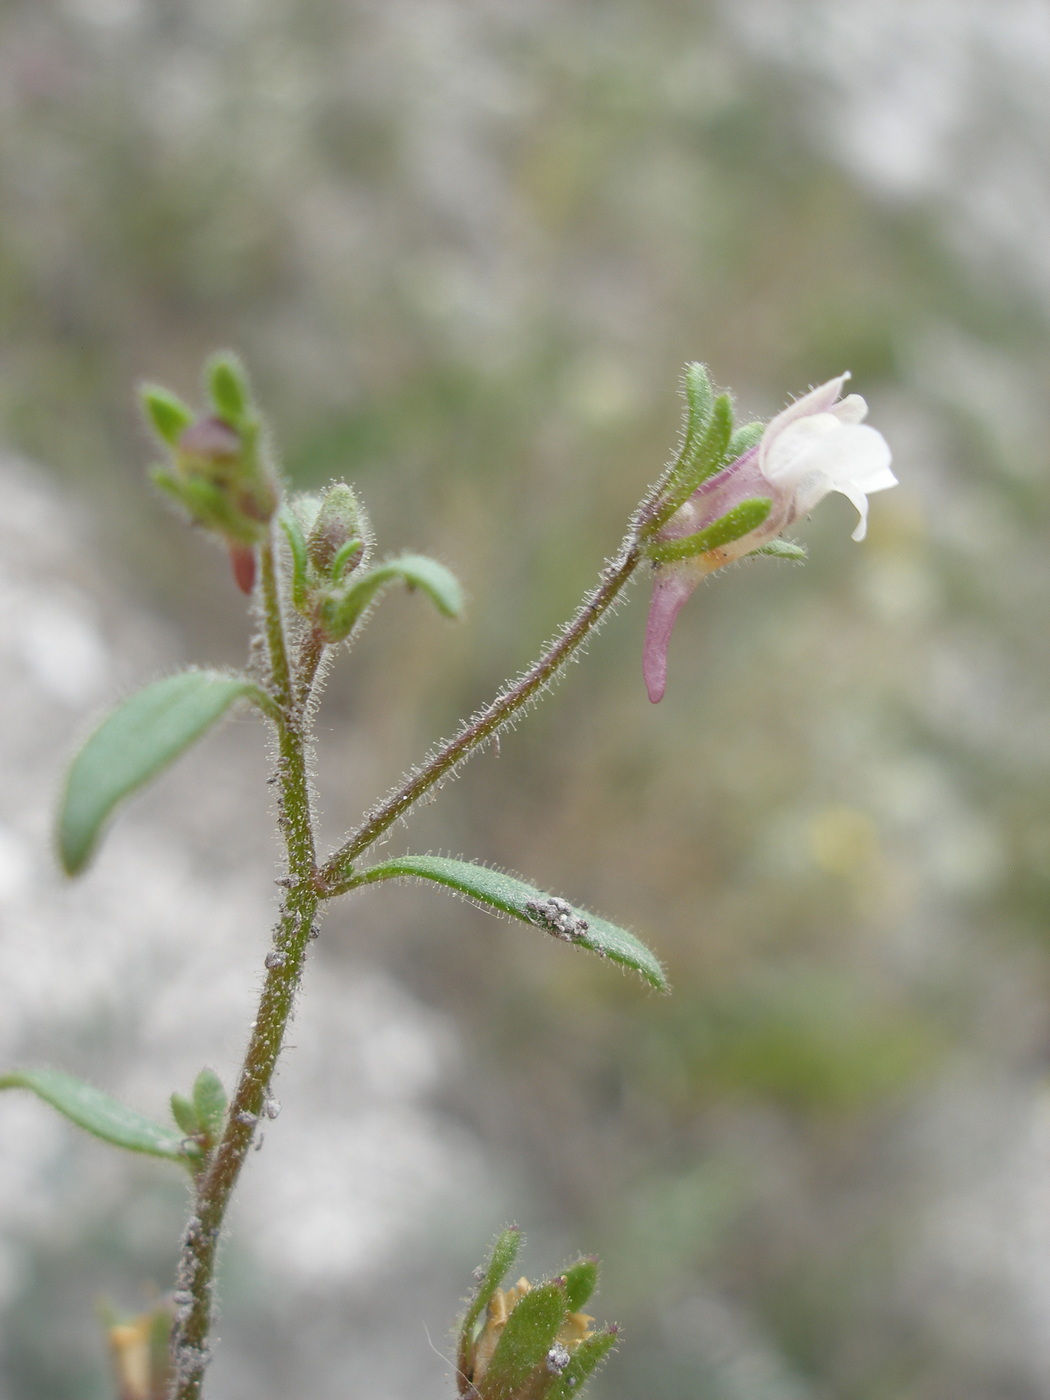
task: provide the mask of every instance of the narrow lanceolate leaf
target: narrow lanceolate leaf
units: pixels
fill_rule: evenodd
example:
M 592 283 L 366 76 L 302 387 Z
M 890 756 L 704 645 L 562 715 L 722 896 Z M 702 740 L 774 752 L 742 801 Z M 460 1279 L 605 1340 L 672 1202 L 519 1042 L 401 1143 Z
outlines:
M 760 526 L 768 516 L 772 505 L 771 498 L 753 498 L 738 505 L 703 530 L 677 539 L 655 542 L 648 547 L 648 555 L 656 564 L 668 564 L 699 556 L 741 538 Z
M 418 589 L 426 593 L 439 612 L 448 617 L 458 617 L 463 607 L 462 590 L 455 576 L 445 567 L 429 557 L 418 555 L 406 555 L 376 566 L 359 577 L 338 597 L 332 599 L 326 608 L 323 620 L 329 635 L 334 641 L 347 637 L 352 628 L 380 591 L 394 583 L 401 582 L 411 589 Z
M 87 865 L 105 822 L 117 804 L 164 769 L 219 720 L 236 700 L 246 696 L 268 712 L 272 710 L 272 701 L 251 681 L 210 671 L 190 671 L 161 680 L 134 694 L 104 720 L 73 761 L 58 814 L 57 835 L 61 863 L 70 876 L 78 873 Z
M 55 1108 L 68 1119 L 104 1141 L 130 1150 L 193 1165 L 198 1154 L 193 1147 L 167 1128 L 155 1123 L 102 1092 L 68 1074 L 55 1070 L 40 1069 L 15 1072 L 0 1077 L 0 1089 L 26 1088 Z
M 618 1334 L 613 1328 L 587 1336 L 573 1352 L 567 1365 L 554 1383 L 546 1392 L 545 1400 L 574 1400 L 580 1393 L 585 1383 L 616 1345 Z
M 493 1250 L 463 1319 L 460 1329 L 457 1364 L 460 1375 L 466 1378 L 472 1371 L 472 1359 L 474 1332 L 484 1310 L 514 1263 L 523 1242 L 523 1237 L 519 1227 L 513 1226 L 501 1232 L 494 1243 Z
M 565 1319 L 566 1297 L 564 1289 L 554 1282 L 535 1287 L 520 1299 L 510 1313 L 485 1372 L 476 1383 L 483 1400 L 511 1400 L 537 1367 L 543 1364 Z
M 662 992 L 668 989 L 663 969 L 653 953 L 630 932 L 504 872 L 468 862 L 436 856 L 405 855 L 355 873 L 350 886 L 402 877 L 412 877 L 436 882 L 473 901 L 537 927 L 566 942 L 589 950 L 635 971 Z

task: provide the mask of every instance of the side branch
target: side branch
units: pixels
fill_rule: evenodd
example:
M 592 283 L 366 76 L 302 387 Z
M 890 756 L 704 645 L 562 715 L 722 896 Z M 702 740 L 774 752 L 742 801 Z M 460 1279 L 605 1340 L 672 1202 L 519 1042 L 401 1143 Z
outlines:
M 643 558 L 642 540 L 644 528 L 640 514 L 626 538 L 617 557 L 605 568 L 598 587 L 591 592 L 548 650 L 514 683 L 499 693 L 489 704 L 469 719 L 452 739 L 440 747 L 421 768 L 410 773 L 400 788 L 372 812 L 362 826 L 347 839 L 318 872 L 317 882 L 322 898 L 340 894 L 350 885 L 343 883 L 350 865 L 428 792 L 495 733 L 554 677 L 611 607 Z

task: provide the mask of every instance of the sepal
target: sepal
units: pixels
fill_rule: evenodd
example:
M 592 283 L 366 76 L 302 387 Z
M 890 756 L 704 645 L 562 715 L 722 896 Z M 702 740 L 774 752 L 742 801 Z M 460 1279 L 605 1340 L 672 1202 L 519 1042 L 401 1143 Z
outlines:
M 193 411 L 178 396 L 158 385 L 146 383 L 140 386 L 139 395 L 141 404 L 150 426 L 158 437 L 169 446 L 174 446 L 179 437 L 190 425 L 194 419 Z
M 475 1375 L 474 1385 L 482 1400 L 516 1400 L 538 1369 L 544 1366 L 568 1311 L 565 1289 L 557 1282 L 550 1282 L 530 1289 L 517 1297 L 499 1332 L 498 1339 L 482 1375 Z M 529 1396 L 537 1393 L 535 1384 L 529 1386 Z
M 772 499 L 763 497 L 744 501 L 701 531 L 675 539 L 653 541 L 647 548 L 648 557 L 657 565 L 673 564 L 705 554 L 746 536 L 764 523 L 772 508 Z
M 744 455 L 758 444 L 764 433 L 766 425 L 760 421 L 755 421 L 738 427 L 733 432 L 728 445 L 726 456 L 729 462 L 734 462 Z
M 599 1272 L 599 1261 L 595 1256 L 581 1258 L 562 1275 L 570 1310 L 577 1311 L 585 1305 L 597 1287 Z
M 725 463 L 733 429 L 732 401 L 728 394 L 719 394 L 713 402 L 703 430 L 693 435 L 691 422 L 683 450 L 667 482 L 659 515 L 659 523 L 666 521 L 693 493 L 705 480 L 719 471 Z
M 755 554 L 762 554 L 795 562 L 805 562 L 809 559 L 808 552 L 804 547 L 792 542 L 781 539 L 774 539 L 767 544 L 755 550 Z
M 466 1375 L 473 1366 L 472 1350 L 476 1329 L 481 1316 L 514 1263 L 524 1241 L 520 1227 L 510 1226 L 497 1236 L 487 1264 L 479 1267 L 477 1286 L 460 1324 L 457 1353 L 457 1364 L 460 1375 Z
M 591 1332 L 593 1318 L 578 1310 L 592 1292 L 597 1279 L 597 1260 L 583 1258 L 556 1277 L 532 1287 L 524 1276 L 506 1290 L 497 1285 L 515 1261 L 521 1241 L 517 1229 L 503 1232 L 484 1271 L 479 1270 L 480 1284 L 461 1325 L 457 1353 L 457 1378 L 460 1395 L 475 1400 L 566 1400 L 579 1394 L 585 1382 L 616 1343 L 617 1327 Z
M 246 371 L 238 356 L 229 351 L 217 353 L 206 362 L 205 377 L 208 392 L 217 414 L 228 423 L 237 428 L 250 424 L 252 416 L 251 393 Z

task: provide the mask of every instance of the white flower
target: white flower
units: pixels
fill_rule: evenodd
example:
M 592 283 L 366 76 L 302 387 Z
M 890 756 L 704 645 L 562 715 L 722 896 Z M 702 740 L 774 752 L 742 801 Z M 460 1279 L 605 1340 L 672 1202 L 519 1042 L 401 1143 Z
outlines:
M 867 402 L 855 393 L 839 399 L 848 372 L 806 393 L 770 421 L 757 445 L 701 485 L 655 536 L 659 542 L 680 540 L 706 529 L 748 500 L 769 499 L 771 508 L 762 523 L 746 534 L 693 556 L 657 566 L 643 654 L 643 673 L 651 701 L 660 701 L 665 690 L 668 646 L 678 612 L 704 575 L 767 545 L 834 491 L 844 494 L 856 508 L 860 518 L 852 537 L 859 542 L 867 533 L 868 495 L 898 484 L 890 468 L 891 452 L 881 433 L 861 421 L 867 416 Z
M 867 416 L 867 403 L 856 393 L 839 400 L 839 395 L 848 377 L 848 372 L 815 389 L 783 410 L 769 423 L 758 446 L 758 469 L 773 489 L 774 513 L 779 498 L 791 517 L 778 527 L 776 535 L 834 490 L 846 495 L 861 516 L 852 538 L 860 542 L 867 532 L 868 495 L 898 484 L 890 468 L 891 452 L 881 433 L 861 421 Z

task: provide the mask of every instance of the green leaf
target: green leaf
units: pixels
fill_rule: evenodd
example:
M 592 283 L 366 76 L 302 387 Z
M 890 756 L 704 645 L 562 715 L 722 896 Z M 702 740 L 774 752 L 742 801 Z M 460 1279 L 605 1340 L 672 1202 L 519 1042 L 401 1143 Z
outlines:
M 448 617 L 457 617 L 463 608 L 462 590 L 454 575 L 444 566 L 425 556 L 405 555 L 375 567 L 358 577 L 346 590 L 330 599 L 324 615 L 326 629 L 333 642 L 347 637 L 362 614 L 381 590 L 395 582 L 402 582 L 411 589 L 417 588 L 425 592 L 441 613 Z
M 764 433 L 766 425 L 762 422 L 756 421 L 741 426 L 734 431 L 730 439 L 726 455 L 728 461 L 732 462 L 742 456 L 760 441 Z
M 240 426 L 251 413 L 251 397 L 246 373 L 238 357 L 229 352 L 223 352 L 210 358 L 206 365 L 205 376 L 209 393 L 218 415 L 234 427 Z
M 593 914 L 572 905 L 504 872 L 464 861 L 427 855 L 405 855 L 355 873 L 346 888 L 393 878 L 412 877 L 440 883 L 467 898 L 538 927 L 555 936 L 636 971 L 658 990 L 669 990 L 662 967 L 650 950 L 631 933 Z
M 201 1126 L 212 1139 L 218 1139 L 222 1132 L 227 1108 L 227 1096 L 221 1081 L 212 1069 L 203 1068 L 198 1075 L 193 1086 L 193 1102 L 196 1114 Z
M 517 1302 L 505 1324 L 487 1368 L 475 1383 L 483 1400 L 510 1400 L 525 1383 L 537 1366 L 543 1364 L 565 1319 L 566 1297 L 563 1287 L 553 1282 L 538 1286 L 527 1293 Z
M 170 446 L 174 446 L 181 435 L 194 421 L 194 412 L 177 396 L 159 385 L 145 384 L 139 388 L 140 402 L 150 425 L 159 438 Z
M 795 562 L 805 562 L 808 558 L 808 551 L 803 547 L 792 542 L 781 539 L 776 539 L 771 541 L 766 545 L 754 551 L 756 553 L 789 560 Z
M 554 1383 L 546 1392 L 545 1400 L 574 1400 L 580 1393 L 584 1384 L 616 1345 L 619 1333 L 613 1327 L 586 1337 L 574 1350 L 568 1364 Z
M 593 1293 L 597 1285 L 599 1269 L 599 1263 L 595 1257 L 581 1259 L 565 1271 L 563 1277 L 569 1311 L 577 1311 L 584 1306 Z
M 160 772 L 213 726 L 238 698 L 247 697 L 271 714 L 274 704 L 252 681 L 211 671 L 189 671 L 158 681 L 132 696 L 102 722 L 73 761 L 58 813 L 57 842 L 62 865 L 70 876 L 79 873 L 90 859 L 102 828 L 117 804 Z
M 772 505 L 771 498 L 753 498 L 738 505 L 703 530 L 678 539 L 654 542 L 648 546 L 647 554 L 655 564 L 669 564 L 692 558 L 741 538 L 760 526 L 769 515 Z
M 173 1119 L 186 1135 L 193 1136 L 200 1132 L 201 1126 L 194 1104 L 179 1092 L 173 1092 L 170 1097 L 170 1106 Z
M 61 1071 L 41 1069 L 14 1072 L 0 1077 L 0 1089 L 23 1088 L 30 1090 L 74 1123 L 101 1139 L 126 1149 L 193 1165 L 198 1153 L 169 1129 L 153 1122 L 104 1093 Z
M 489 1259 L 460 1327 L 457 1364 L 460 1374 L 466 1376 L 472 1374 L 474 1332 L 482 1313 L 514 1263 L 524 1241 L 521 1231 L 518 1226 L 512 1226 L 501 1232 L 496 1239 Z

